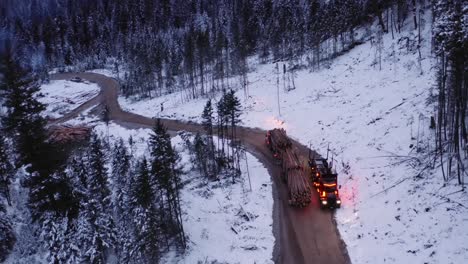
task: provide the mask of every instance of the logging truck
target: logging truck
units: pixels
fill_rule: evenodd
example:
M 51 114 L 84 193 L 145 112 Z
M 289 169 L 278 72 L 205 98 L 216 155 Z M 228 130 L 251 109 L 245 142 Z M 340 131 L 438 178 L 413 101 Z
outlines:
M 283 181 L 287 184 L 289 197 L 289 204 L 298 207 L 306 207 L 311 201 L 311 191 L 310 184 L 307 177 L 304 172 L 304 169 L 297 154 L 294 150 L 291 141 L 286 134 L 285 129 L 274 129 L 266 132 L 265 143 L 272 153 L 275 158 L 281 166 L 282 170 L 281 177 Z
M 329 166 L 327 159 L 319 158 L 312 158 L 309 152 L 309 160 L 310 174 L 312 182 L 318 193 L 319 201 L 321 208 L 340 208 L 341 202 L 337 185 L 337 173 L 333 173 L 331 166 Z

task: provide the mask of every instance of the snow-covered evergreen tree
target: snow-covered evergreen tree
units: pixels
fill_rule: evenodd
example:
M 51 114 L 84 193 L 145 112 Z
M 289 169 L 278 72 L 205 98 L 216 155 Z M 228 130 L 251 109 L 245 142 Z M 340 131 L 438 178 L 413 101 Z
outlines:
M 204 176 L 208 178 L 209 151 L 208 146 L 205 141 L 199 133 L 196 133 L 195 138 L 194 136 L 193 148 L 195 156 L 194 162 L 200 171 Z
M 178 155 L 172 147 L 170 137 L 162 122 L 158 119 L 156 122 L 149 140 L 149 146 L 151 154 L 151 169 L 150 178 L 154 194 L 159 198 L 161 215 L 160 223 L 162 226 L 162 232 L 166 235 L 165 243 L 169 243 L 168 237 L 176 237 L 179 245 L 185 249 L 185 236 L 181 217 L 180 196 L 181 181 L 179 175 L 176 170 L 176 163 L 178 159 Z
M 86 192 L 86 197 L 82 201 L 78 221 L 78 234 L 77 238 L 80 243 L 81 255 L 81 261 L 88 263 L 106 263 L 108 250 L 113 249 L 116 242 L 116 233 L 112 210 L 111 192 L 109 188 L 107 170 L 105 164 L 105 159 L 102 147 L 101 141 L 98 136 L 94 134 L 91 138 L 90 146 L 87 155 Z
M 79 231 L 76 228 L 76 219 L 72 220 L 66 217 L 58 216 L 51 213 L 46 213 L 41 216 L 41 232 L 40 237 L 44 243 L 43 245 L 46 251 L 46 259 L 50 264 L 63 263 L 75 263 L 79 262 L 80 250 L 76 237 Z
M 138 163 L 131 190 L 131 197 L 130 202 L 133 208 L 132 210 L 133 222 L 135 228 L 134 235 L 134 242 L 133 249 L 134 255 L 138 260 L 135 262 L 148 263 L 156 263 L 158 262 L 161 249 L 161 244 L 160 246 L 162 236 L 159 222 L 157 202 L 158 197 L 155 195 L 154 188 L 151 182 L 150 174 L 147 161 L 144 159 Z
M 235 91 L 231 89 L 226 93 L 224 98 L 222 99 L 226 102 L 224 103 L 225 107 L 225 110 L 229 118 L 230 125 L 231 127 L 231 138 L 233 141 L 236 136 L 236 127 L 241 121 L 240 117 L 241 113 L 241 105 L 240 101 L 236 95 L 235 96 Z
M 8 205 L 12 206 L 11 205 L 11 201 L 9 187 L 11 180 L 13 176 L 13 166 L 8 155 L 8 153 L 3 135 L 0 135 L 0 195 L 4 195 L 3 196 L 7 201 Z
M 206 167 L 207 175 L 211 178 L 215 178 L 217 174 L 216 157 L 214 142 L 213 137 L 213 108 L 211 100 L 208 100 L 206 104 L 202 113 L 202 123 L 204 127 L 206 134 L 206 143 L 207 147 L 204 154 L 206 157 Z
M 1 262 L 5 261 L 9 254 L 12 250 L 14 245 L 15 245 L 16 239 L 11 223 L 6 214 L 6 211 L 1 202 L 0 205 L 0 262 Z
M 125 144 L 122 138 L 113 146 L 112 159 L 112 171 L 113 189 L 115 197 L 114 201 L 116 212 L 119 215 L 125 213 L 127 205 L 129 180 L 129 174 L 131 166 L 131 157 Z
M 87 187 L 91 194 L 96 200 L 100 201 L 107 210 L 111 208 L 111 192 L 109 187 L 108 174 L 106 164 L 106 159 L 103 148 L 102 142 L 98 135 L 92 134 L 89 149 L 87 155 L 88 169 L 87 174 Z
M 2 117 L 3 131 L 13 139 L 13 144 L 17 155 L 16 166 L 27 166 L 27 170 L 29 174 L 24 182 L 29 189 L 29 206 L 32 211 L 33 218 L 37 220 L 44 211 L 52 211 L 62 214 L 66 214 L 71 204 L 66 200 L 68 189 L 64 188 L 62 179 L 53 176 L 61 164 L 61 158 L 63 157 L 58 149 L 53 147 L 47 140 L 46 121 L 40 114 L 46 107 L 38 101 L 39 84 L 30 71 L 21 65 L 14 56 L 13 51 L 8 51 L 2 54 L 2 63 L 5 63 L 2 74 L 1 90 L 5 96 L 5 101 L 4 105 L 8 112 Z
M 78 220 L 78 232 L 77 239 L 80 243 L 80 248 L 81 252 L 80 257 L 80 261 L 87 263 L 106 263 L 107 254 L 107 250 L 112 248 L 115 243 L 115 230 L 112 217 L 108 212 L 106 213 L 101 203 L 90 194 L 90 199 L 82 205 L 82 208 Z
M 14 136 L 17 141 L 21 139 L 16 137 L 23 125 L 30 127 L 35 121 L 40 125 L 44 125 L 45 121 L 40 117 L 40 113 L 45 110 L 45 106 L 37 100 L 40 95 L 38 92 L 40 88 L 37 80 L 35 79 L 30 70 L 20 64 L 12 50 L 5 51 L 0 58 L 3 65 L 1 75 L 3 77 L 0 83 L 0 90 L 4 98 L 4 105 L 7 109 L 7 113 L 2 117 L 3 129 L 8 134 Z
M 125 144 L 122 138 L 113 146 L 112 161 L 112 180 L 113 184 L 112 188 L 114 197 L 113 208 L 116 221 L 118 243 L 117 244 L 117 249 L 120 261 L 126 263 L 130 261 L 131 257 L 131 252 L 134 242 L 132 238 L 134 229 L 132 223 L 132 209 L 130 201 L 130 185 L 132 182 L 130 178 L 131 164 L 131 157 Z

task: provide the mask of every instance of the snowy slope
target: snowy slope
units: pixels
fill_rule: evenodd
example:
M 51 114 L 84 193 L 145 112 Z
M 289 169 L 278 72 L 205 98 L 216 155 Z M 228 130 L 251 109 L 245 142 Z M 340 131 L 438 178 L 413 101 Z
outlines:
M 341 192 L 344 204 L 336 214 L 338 227 L 346 244 L 353 263 L 468 263 L 468 223 L 466 203 L 467 197 L 453 181 L 444 185 L 438 168 L 421 171 L 424 166 L 417 162 L 432 148 L 433 136 L 428 124 L 435 106 L 426 103 L 431 94 L 435 72 L 432 68 L 430 14 L 424 16 L 426 23 L 422 29 L 421 58 L 418 54 L 417 43 L 417 31 L 412 30 L 410 25 L 393 39 L 390 33 L 382 35 L 383 47 L 380 54 L 377 35 L 370 35 L 365 43 L 333 61 L 328 67 L 315 72 L 304 70 L 296 72 L 296 89 L 288 92 L 283 89 L 283 79 L 280 74 L 280 96 L 281 116 L 277 109 L 277 78 L 274 64 L 261 65 L 253 61 L 251 65 L 252 71 L 248 76 L 249 84 L 248 95 L 239 89 L 238 95 L 244 105 L 243 121 L 245 126 L 268 129 L 280 126 L 285 127 L 290 135 L 324 154 L 329 143 L 335 158 L 335 164 L 340 174 Z M 135 102 L 130 99 L 120 98 L 120 102 L 124 109 L 148 116 L 160 111 L 160 103 L 164 102 L 164 110 L 159 116 L 178 119 L 197 121 L 207 99 L 202 99 L 186 102 L 180 93 L 163 97 Z M 230 84 L 241 83 L 232 79 Z
M 272 258 L 274 240 L 272 228 L 273 220 L 272 215 L 273 207 L 272 186 L 271 179 L 266 168 L 254 157 L 247 152 L 247 164 L 243 161 L 241 165 L 243 181 L 232 184 L 230 179 L 223 179 L 219 182 L 206 183 L 201 180 L 199 172 L 192 170 L 183 177 L 187 182 L 182 192 L 183 208 L 186 214 L 184 221 L 185 229 L 189 236 L 189 250 L 185 255 L 177 257 L 170 254 L 164 259 L 163 263 L 273 263 Z M 180 137 L 175 137 L 172 141 L 183 155 L 182 162 L 186 170 L 190 170 L 191 166 L 188 154 Z M 248 178 L 250 174 L 250 185 Z
M 86 82 L 74 82 L 66 80 L 53 80 L 41 86 L 41 93 L 45 96 L 38 99 L 43 103 L 47 105 L 45 115 L 51 118 L 58 118 L 69 112 L 99 94 L 100 89 L 97 84 Z

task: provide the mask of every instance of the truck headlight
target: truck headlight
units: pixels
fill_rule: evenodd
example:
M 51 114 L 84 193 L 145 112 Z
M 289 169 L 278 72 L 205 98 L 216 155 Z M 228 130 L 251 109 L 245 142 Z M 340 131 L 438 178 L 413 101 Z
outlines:
M 327 204 L 327 201 L 326 200 L 322 200 L 322 204 L 325 205 Z
M 337 200 L 336 204 L 337 202 L 337 204 L 341 204 L 341 200 Z

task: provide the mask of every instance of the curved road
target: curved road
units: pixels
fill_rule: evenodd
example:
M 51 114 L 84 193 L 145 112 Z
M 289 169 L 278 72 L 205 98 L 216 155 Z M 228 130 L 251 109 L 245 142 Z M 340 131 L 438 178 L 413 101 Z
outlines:
M 331 211 L 319 209 L 318 199 L 313 198 L 310 206 L 300 209 L 289 206 L 287 189 L 280 178 L 281 169 L 275 164 L 270 152 L 264 145 L 265 130 L 241 127 L 238 130 L 238 137 L 245 146 L 247 150 L 260 160 L 268 170 L 273 180 L 273 195 L 274 199 L 273 218 L 273 230 L 275 238 L 275 245 L 273 255 L 274 263 L 296 264 L 309 263 L 323 264 L 321 263 L 336 264 L 351 263 L 345 245 L 340 237 Z M 126 112 L 122 110 L 117 100 L 118 96 L 119 86 L 116 80 L 96 73 L 65 73 L 52 75 L 51 80 L 70 79 L 76 76 L 97 83 L 101 88 L 99 95 L 75 109 L 65 116 L 52 122 L 57 123 L 63 122 L 73 118 L 83 111 L 95 105 L 100 104 L 108 106 L 110 119 L 119 124 L 129 128 L 152 127 L 155 121 L 153 119 L 132 113 Z M 191 132 L 203 132 L 202 126 L 194 123 L 187 123 L 174 120 L 161 119 L 167 128 L 171 131 L 178 131 L 183 130 Z M 299 155 L 305 158 L 308 154 L 308 148 L 294 140 L 294 147 Z

